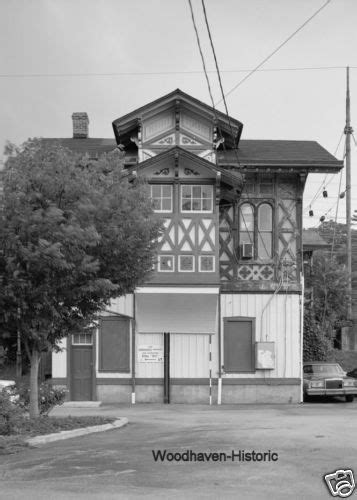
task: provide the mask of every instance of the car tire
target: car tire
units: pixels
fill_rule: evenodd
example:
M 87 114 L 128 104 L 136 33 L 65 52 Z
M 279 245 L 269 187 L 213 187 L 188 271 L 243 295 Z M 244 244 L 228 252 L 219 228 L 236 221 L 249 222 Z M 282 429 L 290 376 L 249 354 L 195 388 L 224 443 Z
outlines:
M 352 395 L 346 395 L 346 402 L 353 402 L 354 398 L 354 396 Z

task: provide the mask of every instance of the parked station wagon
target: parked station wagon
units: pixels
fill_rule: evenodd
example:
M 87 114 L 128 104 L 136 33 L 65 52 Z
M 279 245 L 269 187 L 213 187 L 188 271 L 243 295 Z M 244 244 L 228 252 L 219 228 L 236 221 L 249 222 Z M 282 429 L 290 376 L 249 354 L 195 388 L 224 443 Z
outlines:
M 346 372 L 342 369 L 340 365 L 336 363 L 318 362 L 305 362 L 303 368 L 304 374 L 303 387 L 305 400 L 309 396 L 345 396 L 347 402 L 352 402 L 356 394 L 357 397 L 357 380 L 346 376 Z

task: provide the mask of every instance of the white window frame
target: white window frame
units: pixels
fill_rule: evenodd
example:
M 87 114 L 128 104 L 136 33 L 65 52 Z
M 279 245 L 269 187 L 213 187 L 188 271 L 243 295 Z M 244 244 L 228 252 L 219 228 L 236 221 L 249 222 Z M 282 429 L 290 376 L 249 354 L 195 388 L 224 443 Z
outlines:
M 187 184 L 181 184 L 180 187 L 180 209 L 181 213 L 213 213 L 213 196 L 214 192 L 213 190 L 213 186 L 209 184 L 193 184 L 195 185 Z M 198 187 L 202 189 L 203 187 L 207 187 L 211 189 L 211 209 L 209 210 L 185 210 L 182 208 L 183 198 L 182 194 L 183 188 L 183 187 L 187 188 L 188 187 L 192 188 L 191 189 L 191 200 L 193 199 L 192 195 L 192 191 L 194 187 Z M 201 207 L 202 205 L 202 200 L 207 198 L 202 198 L 202 191 L 201 194 L 200 198 L 201 202 Z
M 271 204 L 266 202 L 262 202 L 257 208 L 257 235 L 258 239 L 257 252 L 257 257 L 262 260 L 269 261 L 273 258 L 273 208 Z M 262 236 L 265 232 L 265 234 L 270 234 L 271 238 L 270 249 L 270 256 L 261 257 L 259 250 L 259 242 L 260 244 L 259 238 L 261 238 L 262 244 L 264 248 L 265 244 Z M 270 211 L 270 217 L 269 221 L 270 225 L 270 229 L 261 229 L 261 209 L 264 207 L 269 207 Z
M 156 209 L 152 208 L 155 213 L 172 213 L 173 211 L 173 187 L 172 185 L 164 184 L 150 184 L 150 195 L 152 202 L 154 198 L 158 199 L 160 199 L 160 203 L 162 207 L 162 203 L 163 199 L 170 199 L 171 203 L 171 208 L 170 210 Z M 166 197 L 165 198 L 162 194 L 162 189 L 164 186 L 170 188 L 170 198 Z M 155 187 L 160 187 L 160 198 L 154 197 L 152 193 L 153 189 L 152 188 Z
M 87 345 L 93 345 L 93 338 L 94 332 L 79 332 L 81 333 L 72 334 L 72 345 L 76 346 L 80 345 L 84 346 L 83 345 L 89 346 Z M 75 336 L 79 336 L 80 338 L 80 335 L 85 335 L 86 337 L 90 335 L 91 339 L 91 341 L 89 342 L 75 342 Z
M 190 273 L 195 272 L 195 256 L 191 254 L 180 254 L 178 258 L 178 262 L 179 272 L 181 272 Z M 181 258 L 183 257 L 191 257 L 193 266 L 191 270 L 181 269 Z
M 200 255 L 199 258 L 199 272 L 210 273 L 215 272 L 215 255 Z M 202 257 L 211 257 L 213 260 L 213 269 L 211 270 L 206 270 L 202 269 L 201 262 Z
M 163 272 L 170 273 L 175 272 L 175 256 L 172 254 L 163 254 L 158 256 L 158 272 Z M 166 270 L 161 269 L 161 258 L 164 257 L 171 257 L 173 265 L 171 270 Z

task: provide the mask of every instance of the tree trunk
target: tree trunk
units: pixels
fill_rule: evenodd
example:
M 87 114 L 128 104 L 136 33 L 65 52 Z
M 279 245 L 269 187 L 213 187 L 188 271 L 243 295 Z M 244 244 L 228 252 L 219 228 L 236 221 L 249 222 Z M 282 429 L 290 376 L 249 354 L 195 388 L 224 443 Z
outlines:
M 30 406 L 29 410 L 30 414 L 30 418 L 37 418 L 39 415 L 38 392 L 38 371 L 40 359 L 40 353 L 34 349 L 31 354 L 31 358 L 30 361 L 31 365 L 30 370 Z

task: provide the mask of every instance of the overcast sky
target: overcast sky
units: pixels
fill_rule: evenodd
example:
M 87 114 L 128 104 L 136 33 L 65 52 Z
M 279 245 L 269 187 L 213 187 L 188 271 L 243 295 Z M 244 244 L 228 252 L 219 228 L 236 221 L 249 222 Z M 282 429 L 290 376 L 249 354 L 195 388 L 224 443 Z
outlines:
M 0 148 L 9 140 L 18 144 L 30 137 L 70 137 L 72 133 L 71 113 L 75 111 L 87 111 L 90 121 L 90 137 L 113 138 L 111 122 L 122 115 L 171 91 L 177 87 L 210 105 L 210 100 L 198 50 L 187 0 L 0 0 L 0 88 L 1 102 L 0 125 Z M 244 123 L 243 139 L 275 139 L 316 140 L 331 153 L 335 151 L 345 124 L 345 68 L 256 72 L 227 97 L 229 113 Z M 319 0 L 206 0 L 206 6 L 223 81 L 224 90 L 228 92 L 247 74 L 241 71 L 254 68 L 327 1 Z M 357 66 L 357 0 L 332 0 L 329 4 L 264 65 L 262 69 L 311 68 Z M 334 216 L 340 175 L 327 177 L 329 198 L 319 195 L 313 205 L 315 218 L 304 217 L 304 227 L 317 226 L 321 215 Z M 192 0 L 212 85 L 215 101 L 220 99 L 219 89 L 202 14 L 201 0 Z M 325 175 L 310 174 L 305 192 L 305 214 Z M 352 210 L 357 209 L 357 150 L 352 140 Z M 357 129 L 357 69 L 351 68 L 352 125 Z M 340 200 L 339 221 L 343 222 L 346 200 Z M 341 160 L 343 153 L 343 138 L 336 156 Z

